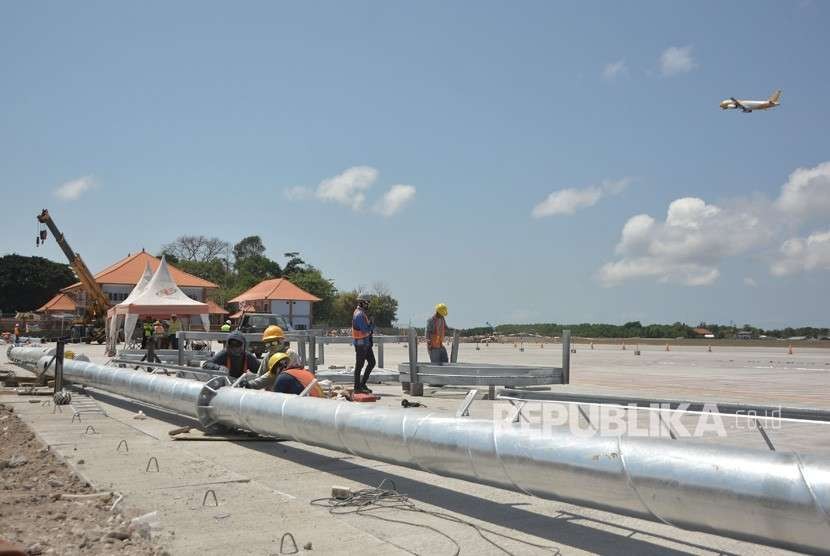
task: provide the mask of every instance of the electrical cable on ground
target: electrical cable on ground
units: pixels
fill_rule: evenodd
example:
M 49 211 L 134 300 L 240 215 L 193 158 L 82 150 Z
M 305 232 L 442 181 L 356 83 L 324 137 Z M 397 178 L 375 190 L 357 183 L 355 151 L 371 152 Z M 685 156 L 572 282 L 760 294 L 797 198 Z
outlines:
M 394 482 L 384 479 L 378 487 L 358 490 L 345 499 L 329 497 L 312 500 L 311 505 L 328 508 L 331 515 L 356 514 L 392 523 L 396 523 L 430 530 L 447 539 L 455 546 L 454 556 L 459 556 L 461 549 L 460 544 L 448 534 L 430 525 L 385 517 L 369 513 L 381 510 L 399 510 L 423 514 L 473 528 L 482 539 L 509 556 L 514 556 L 511 552 L 490 538 L 484 533 L 550 552 L 555 555 L 561 554 L 558 548 L 534 543 L 524 540 L 487 528 L 453 515 L 420 508 L 410 501 L 408 495 L 397 492 Z M 386 482 L 391 482 L 394 488 L 383 488 Z

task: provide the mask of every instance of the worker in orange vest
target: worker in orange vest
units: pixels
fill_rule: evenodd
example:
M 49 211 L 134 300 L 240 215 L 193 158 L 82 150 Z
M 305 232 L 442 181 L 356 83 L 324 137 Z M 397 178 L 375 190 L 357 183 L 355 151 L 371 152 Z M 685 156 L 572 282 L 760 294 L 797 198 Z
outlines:
M 360 295 L 357 299 L 357 306 L 353 312 L 352 329 L 352 335 L 356 356 L 356 361 L 354 369 L 354 393 L 369 393 L 373 392 L 366 385 L 371 372 L 376 364 L 373 348 L 373 338 L 374 326 L 366 312 L 370 303 L 367 298 Z M 362 370 L 365 363 L 366 369 Z M 361 371 L 363 374 L 361 379 Z
M 269 358 L 269 368 L 268 375 L 275 377 L 273 384 L 272 391 L 279 393 L 290 394 L 301 394 L 308 386 L 313 384 L 308 394 L 313 397 L 323 397 L 323 393 L 322 389 L 316 382 L 316 378 L 312 372 L 304 368 L 289 368 L 291 357 L 285 353 L 276 353 Z
M 438 303 L 435 308 L 435 314 L 427 321 L 426 332 L 430 362 L 440 364 L 449 362 L 447 351 L 444 345 L 444 341 L 448 328 L 445 319 L 448 313 L 447 306 L 443 303 Z

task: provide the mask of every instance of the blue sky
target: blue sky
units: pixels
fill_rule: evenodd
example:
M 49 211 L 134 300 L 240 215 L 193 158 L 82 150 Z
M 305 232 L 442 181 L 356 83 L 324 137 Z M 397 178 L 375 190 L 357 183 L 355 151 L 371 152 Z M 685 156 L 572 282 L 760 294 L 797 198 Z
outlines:
M 93 271 L 143 247 L 153 252 L 182 233 L 214 235 L 233 242 L 249 234 L 260 234 L 274 259 L 293 249 L 331 276 L 342 290 L 384 282 L 400 300 L 400 321 L 425 319 L 437 301 L 449 304 L 451 325 L 515 322 L 733 321 L 758 325 L 829 324 L 830 194 L 830 79 L 828 72 L 830 6 L 820 2 L 736 3 L 279 2 L 0 3 L 0 190 L 4 206 L 0 253 L 34 254 L 64 260 L 54 241 L 35 249 L 35 215 L 46 206 Z M 717 108 L 727 96 L 765 99 L 776 87 L 784 90 L 782 106 L 773 111 L 744 114 Z

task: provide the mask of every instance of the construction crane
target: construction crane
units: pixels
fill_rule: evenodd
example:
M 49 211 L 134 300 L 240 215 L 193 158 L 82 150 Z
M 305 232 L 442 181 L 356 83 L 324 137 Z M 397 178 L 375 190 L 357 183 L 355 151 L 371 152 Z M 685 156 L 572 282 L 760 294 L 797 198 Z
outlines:
M 87 296 L 86 312 L 83 320 L 80 324 L 86 325 L 93 324 L 93 330 L 80 335 L 86 337 L 87 341 L 95 340 L 99 343 L 103 343 L 105 334 L 103 323 L 104 316 L 110 305 L 108 298 L 96 281 L 79 254 L 72 249 L 52 219 L 47 209 L 43 209 L 37 217 L 38 222 L 47 227 L 52 234 L 68 260 L 71 267 L 78 278 Z M 45 229 L 41 229 L 37 241 L 37 245 L 45 242 L 47 235 Z

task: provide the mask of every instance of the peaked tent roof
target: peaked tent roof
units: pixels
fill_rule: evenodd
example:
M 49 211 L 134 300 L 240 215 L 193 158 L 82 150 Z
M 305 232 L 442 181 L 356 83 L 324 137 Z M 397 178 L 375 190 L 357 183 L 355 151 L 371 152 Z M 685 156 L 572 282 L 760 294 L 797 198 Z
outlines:
M 96 282 L 100 284 L 123 284 L 128 285 L 137 284 L 140 280 L 147 265 L 149 265 L 152 271 L 156 271 L 161 263 L 160 259 L 143 250 L 130 255 L 106 268 L 95 275 Z M 168 263 L 169 271 L 176 283 L 181 287 L 201 287 L 211 289 L 220 287 L 218 285 L 178 269 Z M 61 290 L 65 291 L 80 287 L 80 281 Z
M 125 300 L 114 307 L 116 314 L 138 313 L 155 315 L 160 314 L 180 313 L 185 315 L 202 314 L 208 314 L 208 305 L 194 300 L 186 295 L 177 285 L 172 277 L 166 260 L 162 258 L 159 266 L 155 273 L 147 284 L 129 303 Z
M 284 278 L 276 278 L 262 281 L 250 289 L 229 301 L 229 302 L 234 303 L 246 301 L 265 300 L 279 300 L 306 301 L 317 302 L 321 299 L 300 288 Z
M 123 301 L 123 303 L 128 304 L 132 303 L 134 299 L 136 299 L 146 287 L 149 283 L 153 276 L 153 272 L 150 267 L 149 262 L 145 267 L 144 272 L 140 280 L 127 297 Z
M 58 293 L 44 305 L 35 311 L 36 313 L 47 312 L 55 312 L 59 311 L 64 312 L 74 312 L 77 308 L 76 304 L 69 295 L 62 293 Z

